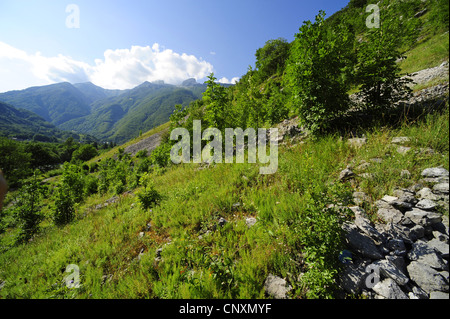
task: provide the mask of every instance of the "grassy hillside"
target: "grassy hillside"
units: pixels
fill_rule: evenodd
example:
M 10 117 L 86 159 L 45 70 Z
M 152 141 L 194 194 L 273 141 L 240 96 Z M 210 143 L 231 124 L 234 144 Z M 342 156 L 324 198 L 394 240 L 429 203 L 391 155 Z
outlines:
M 371 113 L 376 121 L 368 123 L 363 116 L 345 126 L 300 138 L 287 139 L 279 148 L 278 171 L 271 175 L 260 175 L 259 169 L 262 164 L 189 164 L 173 165 L 167 162 L 170 144 L 164 143 L 149 156 L 139 153 L 132 157 L 124 152 L 124 147 L 179 124 L 191 129 L 193 119 L 201 119 L 204 126 L 221 124 L 225 127 L 251 127 L 274 126 L 291 115 L 300 120 L 283 87 L 285 64 L 297 65 L 288 56 L 291 45 L 282 39 L 268 42 L 266 47 L 258 51 L 256 70 L 250 69 L 235 86 L 226 89 L 214 82 L 212 74 L 203 100 L 192 102 L 187 109 L 178 108 L 171 121 L 86 163 L 65 164 L 58 175 L 46 179 L 38 174 L 20 190 L 8 194 L 0 225 L 0 298 L 265 298 L 264 281 L 271 274 L 285 278 L 291 287 L 288 298 L 336 298 L 336 277 L 342 266 L 338 257 L 344 247 L 341 229 L 342 222 L 353 219 L 354 191 L 364 192 L 374 202 L 398 188 L 406 188 L 422 181 L 421 173 L 424 168 L 441 166 L 449 170 L 449 114 L 448 101 L 429 109 L 419 104 L 419 114 L 413 117 L 406 108 L 392 121 L 388 121 L 389 109 Z M 407 29 L 401 47 L 413 62 L 402 66 L 404 70 L 418 71 L 429 59 L 433 67 L 449 56 L 443 45 L 449 36 L 436 26 L 421 24 L 422 35 L 410 27 L 436 17 L 437 2 L 420 1 L 408 1 L 408 6 L 391 6 L 393 16 L 403 8 Z M 340 24 L 351 20 L 359 36 L 366 0 L 351 0 L 348 7 L 326 23 Z M 138 105 L 129 98 L 96 111 L 112 120 Z M 76 289 L 67 288 L 68 265 L 75 265 L 79 272 L 80 286 Z M 408 136 L 410 151 L 400 154 L 392 143 L 392 137 Z M 347 141 L 357 131 L 368 143 L 359 148 L 352 147 Z M 351 165 L 357 175 L 349 181 L 340 181 L 340 172 Z M 374 206 L 364 205 L 365 210 L 373 222 L 379 219 Z M 318 35 L 336 45 L 336 39 L 324 32 Z M 430 16 L 413 17 L 426 7 Z M 417 41 L 417 37 L 426 34 L 429 40 Z M 39 197 L 32 206 L 29 194 Z M 380 1 L 381 7 L 388 9 L 386 1 Z M 325 69 L 326 65 L 312 65 Z M 401 174 L 408 169 L 409 175 Z
M 413 123 L 406 122 L 396 129 L 382 128 L 367 131 L 368 144 L 359 149 L 352 148 L 336 134 L 302 143 L 288 143 L 280 148 L 278 173 L 266 176 L 259 175 L 258 164 L 219 164 L 208 167 L 191 164 L 160 169 L 151 169 L 148 174 L 161 198 L 156 206 L 144 208 L 139 196 L 143 191 L 143 186 L 127 186 L 120 195 L 113 190 L 85 197 L 76 207 L 76 220 L 66 226 L 55 227 L 48 218 L 41 223 L 42 231 L 26 244 L 14 245 L 15 228 L 9 228 L 1 235 L 0 278 L 4 285 L 0 292 L 1 298 L 264 298 L 263 283 L 269 272 L 287 278 L 293 287 L 290 296 L 294 298 L 333 297 L 333 277 L 339 269 L 338 255 L 342 245 L 340 239 L 340 222 L 351 217 L 349 213 L 331 208 L 329 204 L 351 205 L 352 192 L 356 190 L 364 191 L 375 201 L 396 188 L 409 187 L 419 180 L 422 169 L 441 165 L 449 169 L 449 115 L 447 107 L 443 113 L 430 114 Z M 374 157 L 383 159 L 382 163 L 370 166 L 367 172 L 373 174 L 373 179 L 358 178 L 352 183 L 338 181 L 339 172 L 348 165 L 355 166 Z M 410 136 L 412 149 L 433 148 L 434 153 L 409 152 L 405 155 L 396 154 L 389 141 L 396 136 Z M 68 264 L 77 264 L 80 270 L 81 289 L 71 289 L 64 287 L 65 270 Z M 131 180 L 140 162 L 138 158 L 129 162 L 125 159 L 117 162 L 124 164 L 127 178 Z M 44 199 L 42 210 L 46 217 L 51 215 L 52 202 Z M 255 217 L 257 221 L 251 228 L 246 225 L 247 217 Z M 401 177 L 400 171 L 407 169 L 413 174 L 408 178 Z M 221 228 L 219 218 L 225 218 L 227 222 Z M 372 217 L 376 218 L 373 211 L 367 210 Z M 102 176 L 101 170 L 92 176 Z

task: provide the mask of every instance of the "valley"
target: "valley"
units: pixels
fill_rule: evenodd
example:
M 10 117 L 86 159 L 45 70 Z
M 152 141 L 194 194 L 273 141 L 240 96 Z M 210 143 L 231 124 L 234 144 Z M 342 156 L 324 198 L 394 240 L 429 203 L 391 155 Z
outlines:
M 75 84 L 61 83 L 40 87 L 34 87 L 23 90 L 0 93 L 0 100 L 13 108 L 27 110 L 48 123 L 42 126 L 42 134 L 47 136 L 49 140 L 59 138 L 54 133 L 45 129 L 45 125 L 51 125 L 62 131 L 94 137 L 97 141 L 121 144 L 139 135 L 139 132 L 145 132 L 167 122 L 177 104 L 187 106 L 190 102 L 200 98 L 206 86 L 191 79 L 184 82 L 178 86 L 166 84 L 159 82 L 153 83 L 145 82 L 133 89 L 127 90 L 106 90 L 89 82 Z M 16 132 L 2 128 L 0 134 L 12 137 L 18 136 Z M 11 119 L 6 119 L 6 111 L 0 119 L 0 125 Z M 35 133 L 30 133 L 20 137 L 31 139 Z

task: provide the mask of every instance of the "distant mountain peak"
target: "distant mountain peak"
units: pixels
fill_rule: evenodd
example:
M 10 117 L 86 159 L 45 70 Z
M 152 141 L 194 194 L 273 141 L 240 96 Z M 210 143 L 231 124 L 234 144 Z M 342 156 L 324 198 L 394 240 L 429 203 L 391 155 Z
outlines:
M 151 81 L 153 82 L 146 81 L 135 87 L 134 89 L 141 88 L 149 88 L 157 86 L 166 85 L 163 80 L 157 80 L 155 81 Z
M 194 86 L 198 84 L 195 78 L 190 78 L 182 82 L 181 86 L 189 87 L 190 86 Z

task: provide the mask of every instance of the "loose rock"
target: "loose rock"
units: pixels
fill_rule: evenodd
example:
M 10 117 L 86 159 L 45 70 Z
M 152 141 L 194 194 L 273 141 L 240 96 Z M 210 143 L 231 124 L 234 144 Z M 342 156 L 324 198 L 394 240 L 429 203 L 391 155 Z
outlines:
M 350 138 L 348 141 L 348 143 L 350 146 L 358 148 L 366 144 L 367 142 L 367 138 Z
M 401 289 L 396 283 L 395 281 L 389 278 L 382 281 L 381 281 L 374 286 L 373 289 L 377 294 L 387 299 L 409 299 L 408 297 Z
M 349 207 L 356 215 L 353 223 L 346 222 L 342 227 L 346 239 L 346 243 L 352 257 L 343 267 L 343 271 L 339 274 L 339 284 L 345 292 L 353 294 L 362 294 L 371 299 L 409 299 L 448 298 L 449 284 L 448 260 L 449 256 L 449 224 L 447 216 L 441 214 L 442 209 L 448 210 L 448 182 L 442 182 L 443 178 L 448 178 L 448 171 L 439 166 L 422 171 L 424 180 L 408 189 L 398 189 L 373 203 L 378 209 L 377 214 L 384 222 L 372 224 L 369 220 L 366 213 L 359 206 Z M 359 201 L 358 205 L 370 205 L 367 195 L 361 192 L 354 192 L 353 197 Z M 424 187 L 425 183 L 434 183 L 433 189 Z M 373 277 L 372 272 L 375 268 L 381 277 Z M 371 276 L 370 281 L 365 281 Z
M 403 214 L 398 210 L 392 207 L 390 208 L 382 208 L 378 210 L 377 214 L 386 222 L 399 223 L 403 218 Z
M 407 270 L 411 279 L 415 282 L 424 290 L 428 293 L 435 291 L 439 291 L 448 292 L 449 288 L 449 284 L 441 274 L 437 271 L 431 267 L 425 264 L 416 261 L 412 261 L 407 267 Z
M 413 246 L 412 250 L 407 254 L 408 259 L 413 261 L 417 261 L 430 266 L 431 267 L 437 269 L 444 269 L 447 267 L 446 264 L 439 254 L 437 254 L 434 248 L 426 243 L 425 242 L 417 241 Z
M 429 226 L 438 223 L 442 221 L 442 218 L 440 214 L 427 211 L 416 208 L 413 208 L 412 210 L 405 213 L 405 217 L 409 218 L 413 223 L 423 226 Z
M 344 223 L 343 228 L 344 232 L 346 233 L 346 237 L 350 246 L 359 253 L 364 256 L 373 259 L 379 259 L 383 258 L 383 256 L 377 247 L 374 241 L 369 237 L 365 235 L 360 233 L 357 226 L 348 223 Z
M 441 167 L 435 167 L 433 168 L 428 168 L 422 171 L 421 175 L 424 177 L 440 177 L 449 176 L 449 171 Z
M 407 153 L 411 150 L 411 147 L 399 146 L 397 149 L 397 151 L 398 153 L 403 155 Z
M 391 143 L 396 144 L 404 144 L 408 142 L 410 142 L 410 138 L 408 137 L 394 137 L 391 141 Z
M 341 171 L 339 176 L 339 180 L 344 181 L 349 179 L 355 176 L 355 174 L 351 169 L 347 168 Z
M 449 183 L 440 183 L 433 186 L 433 191 L 438 193 L 439 194 L 444 194 L 448 195 L 449 193 Z
M 425 210 L 433 210 L 436 208 L 437 204 L 433 200 L 427 199 L 421 199 L 416 205 L 416 207 Z
M 269 275 L 266 279 L 264 285 L 265 292 L 270 296 L 276 299 L 285 299 L 287 298 L 287 294 L 292 288 L 292 287 L 288 285 L 285 279 L 269 274 Z
M 250 218 L 246 218 L 246 224 L 249 228 L 255 225 L 257 221 L 256 218 L 252 217 L 248 217 Z
M 399 268 L 388 260 L 384 259 L 385 260 L 380 260 L 373 263 L 372 265 L 376 267 L 379 267 L 381 274 L 385 276 L 386 277 L 393 279 L 398 285 L 404 285 L 408 283 L 409 279 Z

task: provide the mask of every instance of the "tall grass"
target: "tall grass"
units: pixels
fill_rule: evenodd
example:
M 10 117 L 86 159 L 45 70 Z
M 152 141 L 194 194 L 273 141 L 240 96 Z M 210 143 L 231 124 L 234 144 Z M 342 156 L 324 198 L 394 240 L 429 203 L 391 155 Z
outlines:
M 403 73 L 413 73 L 428 68 L 434 67 L 449 59 L 449 32 L 434 35 L 427 40 L 419 44 L 404 54 L 408 57 L 400 63 L 401 69 Z

